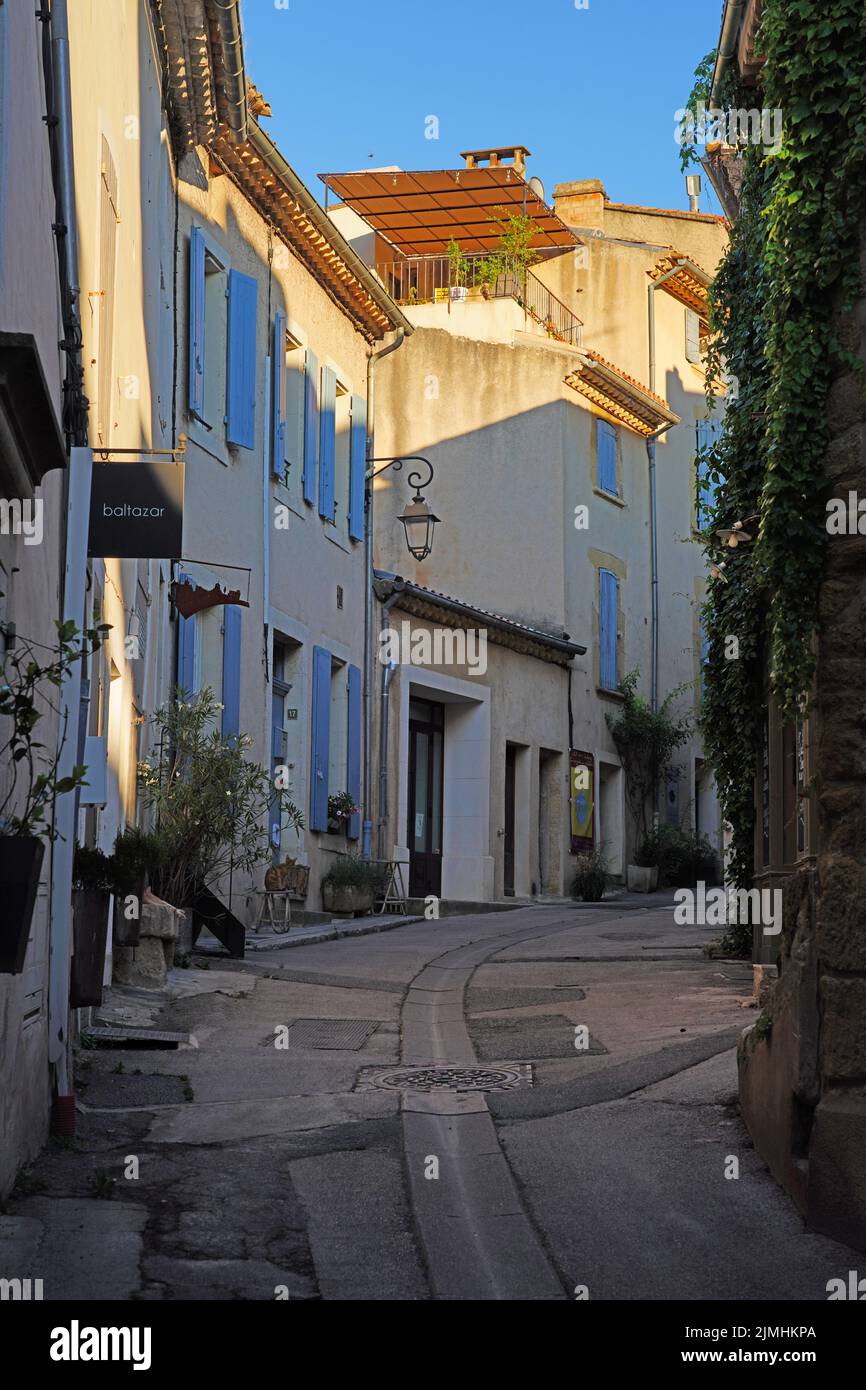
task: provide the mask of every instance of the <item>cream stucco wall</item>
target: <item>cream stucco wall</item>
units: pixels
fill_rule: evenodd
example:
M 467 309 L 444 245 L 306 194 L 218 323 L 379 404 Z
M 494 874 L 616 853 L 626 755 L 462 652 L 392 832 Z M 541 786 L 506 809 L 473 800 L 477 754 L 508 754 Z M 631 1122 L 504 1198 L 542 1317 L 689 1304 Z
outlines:
M 0 13 L 0 331 L 33 335 L 57 422 L 61 417 L 62 337 L 57 255 L 52 226 L 56 219 L 47 136 L 39 24 L 33 6 L 5 4 Z M 0 1195 L 8 1192 L 18 1167 L 35 1156 L 46 1137 L 50 1104 L 50 1081 L 47 1053 L 50 845 L 46 846 L 24 969 L 20 976 L 0 975 Z M 0 623 L 15 625 L 19 652 L 29 640 L 42 658 L 56 638 L 54 620 L 59 611 L 60 551 L 64 505 L 64 470 L 51 470 L 28 500 L 42 505 L 42 538 L 39 544 L 26 544 L 23 535 L 0 534 Z M 57 738 L 57 721 L 49 705 L 44 702 L 37 737 L 50 749 Z M 5 787 L 8 768 L 0 768 L 0 786 Z M 2 446 L 15 450 L 15 442 L 7 438 Z M 4 485 L 1 496 L 12 500 Z
M 207 176 L 207 152 L 199 151 L 181 167 L 178 255 L 180 365 L 177 402 L 178 417 L 188 436 L 184 553 L 197 563 L 182 567 L 198 581 L 239 587 L 251 606 L 242 615 L 241 729 L 253 737 L 252 758 L 271 766 L 271 677 L 274 639 L 297 645 L 293 655 L 291 704 L 299 712 L 289 731 L 290 795 L 310 821 L 309 776 L 313 646 L 323 646 L 340 662 L 363 668 L 364 588 L 364 545 L 347 537 L 345 496 L 340 496 L 336 527 L 323 522 L 316 505 L 305 504 L 298 486 L 285 487 L 272 477 L 269 370 L 275 311 L 284 311 L 292 338 L 315 353 L 321 365 L 331 365 L 348 393 L 366 395 L 367 344 L 346 316 L 283 243 L 274 237 L 270 263 L 267 224 L 226 175 Z M 258 284 L 255 440 L 251 449 L 226 445 L 221 427 L 208 437 L 187 412 L 188 275 L 190 234 L 193 223 L 203 229 L 228 266 L 254 278 Z M 320 881 L 336 854 L 359 847 L 345 838 L 306 830 L 284 836 L 283 850 L 311 868 L 307 908 L 321 909 Z M 232 899 L 233 910 L 251 922 L 257 906 L 248 889 L 261 886 L 263 869 L 250 880 L 235 876 Z M 289 436 L 298 423 L 290 411 Z M 229 566 L 249 567 L 250 576 Z M 269 592 L 264 590 L 266 567 L 269 574 Z

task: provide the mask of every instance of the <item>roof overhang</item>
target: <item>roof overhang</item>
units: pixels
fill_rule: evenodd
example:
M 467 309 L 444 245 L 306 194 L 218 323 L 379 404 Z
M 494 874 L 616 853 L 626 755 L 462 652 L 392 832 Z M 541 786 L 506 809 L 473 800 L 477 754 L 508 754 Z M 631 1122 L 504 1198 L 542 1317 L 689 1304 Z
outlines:
M 427 171 L 371 170 L 319 175 L 327 188 L 394 247 L 397 253 L 407 256 L 445 255 L 449 240 L 456 239 L 464 253 L 482 253 L 497 250 L 501 233 L 493 221 L 499 208 L 514 214 L 527 214 L 539 227 L 532 245 L 539 252 L 571 248 L 581 243 L 573 231 L 551 210 L 511 164 L 491 167 Z
M 212 155 L 266 220 L 272 223 L 279 236 L 290 247 L 369 342 L 381 339 L 387 332 L 400 328 L 408 335 L 414 330 L 377 278 L 348 243 L 266 133 L 250 115 L 246 143 L 236 144 L 223 129 L 211 148 Z
M 399 576 L 377 571 L 374 580 L 374 589 L 381 602 L 391 602 L 402 611 L 427 621 L 453 627 L 472 627 L 484 629 L 490 641 L 546 662 L 568 666 L 575 656 L 586 654 L 586 647 L 571 641 L 567 635 L 557 636 L 501 615 L 495 614 L 403 579 Z
M 680 417 L 675 414 L 664 400 L 604 359 L 594 349 L 578 353 L 579 364 L 565 376 L 565 384 L 585 397 L 600 409 L 642 437 L 651 438 L 680 422 Z
M 708 318 L 709 310 L 708 290 L 712 277 L 695 262 L 672 249 L 670 253 L 658 261 L 652 270 L 647 272 L 653 282 L 662 281 L 659 287 L 700 316 L 705 322 Z

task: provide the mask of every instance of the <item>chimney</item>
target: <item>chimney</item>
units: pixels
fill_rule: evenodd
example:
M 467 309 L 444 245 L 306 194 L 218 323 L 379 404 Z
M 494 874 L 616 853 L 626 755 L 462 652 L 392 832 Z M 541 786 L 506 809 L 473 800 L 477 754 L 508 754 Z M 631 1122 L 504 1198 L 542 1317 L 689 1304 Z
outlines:
M 464 151 L 460 153 L 460 157 L 465 159 L 467 169 L 486 167 L 494 168 L 508 166 L 513 167 L 516 174 L 523 178 L 525 174 L 526 160 L 532 154 L 525 146 L 516 146 L 492 148 L 480 150 Z
M 602 229 L 604 224 L 604 205 L 607 197 L 602 181 L 598 179 L 589 179 L 557 184 L 554 189 L 554 210 L 563 222 L 570 226 Z

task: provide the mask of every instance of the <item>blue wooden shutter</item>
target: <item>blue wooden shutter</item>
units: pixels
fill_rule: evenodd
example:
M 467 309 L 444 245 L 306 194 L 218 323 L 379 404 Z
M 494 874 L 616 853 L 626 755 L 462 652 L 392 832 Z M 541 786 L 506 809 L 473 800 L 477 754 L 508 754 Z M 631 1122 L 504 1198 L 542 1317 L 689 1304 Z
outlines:
M 313 650 L 313 676 L 311 750 L 310 829 L 317 831 L 326 831 L 328 822 L 328 794 L 331 682 L 331 654 L 325 649 L 315 646 Z
M 272 387 L 273 414 L 272 421 L 272 470 L 274 475 L 282 480 L 285 474 L 286 430 L 286 316 L 278 310 L 275 315 L 273 344 Z
M 598 488 L 613 495 L 617 495 L 616 445 L 617 441 L 615 428 L 608 423 L 598 418 L 597 423 Z
M 700 653 L 698 687 L 700 699 L 703 699 L 705 675 L 705 667 L 709 660 L 710 648 L 709 637 L 707 633 L 705 616 L 701 611 L 699 619 Z
M 225 605 L 223 612 L 223 654 L 222 699 L 223 706 L 222 723 L 222 731 L 224 735 L 237 735 L 240 731 L 241 634 L 241 609 L 233 605 Z
M 251 277 L 233 270 L 229 274 L 227 353 L 227 442 L 251 449 L 255 441 L 256 337 L 257 282 Z
M 318 427 L 318 360 L 315 353 L 307 348 L 306 355 L 305 408 L 304 435 L 303 493 L 305 502 L 314 505 L 316 497 L 316 476 L 317 472 L 319 432 Z
M 353 799 L 355 805 L 360 805 L 361 793 L 361 670 L 357 667 L 351 664 L 348 669 L 348 723 L 347 746 L 347 790 Z M 360 814 L 351 816 L 349 824 L 349 838 L 356 839 L 360 836 Z
M 205 305 L 205 246 L 202 231 L 196 226 L 192 227 L 190 242 L 189 271 L 189 362 L 188 407 L 191 414 L 203 420 L 204 402 Z
M 618 684 L 617 633 L 618 607 L 618 578 L 612 572 L 602 568 L 599 572 L 599 653 L 600 683 L 604 689 L 616 690 Z
M 189 697 L 196 692 L 196 681 L 195 676 L 197 631 L 195 614 L 188 618 L 178 615 L 177 684 Z M 196 587 L 194 580 L 188 575 L 182 573 L 178 575 L 179 582 L 189 583 L 192 588 Z
M 321 375 L 320 436 L 319 476 L 319 513 L 329 521 L 335 520 L 335 457 L 336 435 L 335 431 L 336 395 L 336 375 L 332 368 L 324 366 Z
M 712 449 L 721 432 L 722 426 L 721 419 L 696 420 L 696 444 L 697 458 L 696 479 L 697 495 L 696 518 L 698 530 L 702 528 L 710 521 L 715 506 L 717 482 L 710 474 L 712 462 L 707 453 Z
M 367 414 L 366 399 L 353 395 L 351 405 L 350 475 L 349 534 L 352 539 L 363 540 L 365 531 L 365 493 Z

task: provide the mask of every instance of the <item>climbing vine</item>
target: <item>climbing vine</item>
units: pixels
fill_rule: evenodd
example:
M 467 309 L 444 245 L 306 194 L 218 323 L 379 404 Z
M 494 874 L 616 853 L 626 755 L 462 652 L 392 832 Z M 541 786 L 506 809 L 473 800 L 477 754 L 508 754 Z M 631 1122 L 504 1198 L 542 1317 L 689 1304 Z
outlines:
M 739 211 L 728 250 L 712 285 L 707 397 L 723 368 L 736 384 L 726 412 L 724 430 L 704 463 L 718 488 L 704 536 L 713 563 L 704 613 L 708 649 L 701 723 L 725 813 L 732 828 L 731 878 L 746 887 L 753 871 L 754 777 L 766 691 L 762 672 L 768 666 L 770 687 L 784 714 L 793 718 L 808 696 L 814 670 L 813 638 L 824 557 L 825 456 L 828 443 L 828 395 L 833 378 L 844 365 L 866 369 L 839 341 L 839 314 L 851 306 L 861 286 L 859 271 L 860 226 L 866 209 L 866 6 L 857 0 L 766 0 L 757 49 L 764 57 L 761 96 L 730 81 L 723 102 L 746 109 L 757 101 L 783 112 L 783 137 L 776 150 L 749 143 L 744 149 Z M 755 542 L 721 547 L 715 532 L 741 520 Z M 738 659 L 729 659 L 726 639 L 737 637 Z

